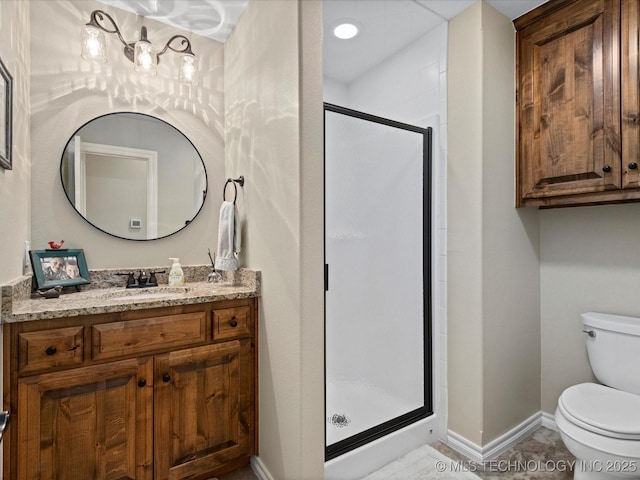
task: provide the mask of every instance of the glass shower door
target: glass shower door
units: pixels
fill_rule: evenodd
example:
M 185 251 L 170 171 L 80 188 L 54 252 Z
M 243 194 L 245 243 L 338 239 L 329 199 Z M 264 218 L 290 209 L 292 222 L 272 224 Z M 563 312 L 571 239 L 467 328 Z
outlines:
M 325 209 L 326 317 L 325 321 L 326 457 L 330 459 L 411 423 L 432 413 L 430 337 L 430 157 L 431 131 L 327 104 L 325 108 Z

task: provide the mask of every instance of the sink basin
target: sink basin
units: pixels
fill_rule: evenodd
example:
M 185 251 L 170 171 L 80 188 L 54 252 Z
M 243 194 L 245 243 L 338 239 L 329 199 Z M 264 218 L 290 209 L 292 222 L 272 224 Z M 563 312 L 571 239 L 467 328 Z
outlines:
M 153 287 L 151 288 L 135 289 L 119 290 L 102 294 L 100 298 L 112 300 L 137 300 L 156 299 L 160 300 L 165 299 L 169 299 L 182 298 L 188 292 L 188 288 L 178 287 Z

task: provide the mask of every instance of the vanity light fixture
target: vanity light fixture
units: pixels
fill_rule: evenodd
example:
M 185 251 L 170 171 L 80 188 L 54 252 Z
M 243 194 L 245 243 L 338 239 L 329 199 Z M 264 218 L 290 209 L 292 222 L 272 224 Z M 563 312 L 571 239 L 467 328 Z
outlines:
M 115 33 L 124 46 L 124 54 L 126 58 L 133 62 L 135 71 L 153 75 L 157 75 L 157 65 L 161 56 L 169 50 L 181 54 L 180 67 L 177 80 L 188 85 L 193 85 L 196 71 L 196 55 L 192 52 L 190 40 L 182 35 L 175 35 L 168 40 L 164 47 L 157 53 L 147 36 L 147 28 L 142 25 L 139 40 L 135 42 L 127 42 L 123 37 L 114 19 L 107 13 L 101 10 L 94 10 L 91 14 L 89 23 L 82 28 L 82 58 L 95 63 L 107 63 L 104 32 L 109 33 Z M 112 28 L 104 25 L 106 19 L 110 21 Z M 172 46 L 172 42 L 181 41 L 179 46 Z

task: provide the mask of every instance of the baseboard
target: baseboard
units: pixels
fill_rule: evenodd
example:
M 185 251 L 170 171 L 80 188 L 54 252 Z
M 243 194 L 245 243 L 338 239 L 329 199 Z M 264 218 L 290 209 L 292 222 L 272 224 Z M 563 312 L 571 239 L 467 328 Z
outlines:
M 538 412 L 523 422 L 489 443 L 483 447 L 479 446 L 449 429 L 447 443 L 450 447 L 474 461 L 480 463 L 486 462 L 495 458 L 529 435 L 534 431 L 543 425 L 543 412 Z
M 541 412 L 541 414 L 542 426 L 557 432 L 558 428 L 556 423 L 554 414 L 552 414 L 545 412 Z
M 251 467 L 253 471 L 260 480 L 275 480 L 275 479 L 268 470 L 262 461 L 258 456 L 251 456 Z

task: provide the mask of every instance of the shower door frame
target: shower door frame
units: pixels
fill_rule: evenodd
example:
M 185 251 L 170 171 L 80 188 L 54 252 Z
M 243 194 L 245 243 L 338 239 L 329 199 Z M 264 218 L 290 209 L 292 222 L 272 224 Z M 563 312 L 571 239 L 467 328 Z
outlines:
M 323 126 L 326 132 L 326 114 L 332 112 L 387 126 L 421 134 L 423 138 L 423 262 L 423 376 L 423 405 L 418 408 L 330 445 L 326 445 L 327 433 L 327 425 L 325 421 L 325 461 L 330 460 L 434 414 L 433 403 L 432 310 L 432 155 L 432 127 L 423 128 L 325 102 L 323 114 Z M 326 383 L 327 374 L 326 369 L 327 344 L 326 337 L 327 322 L 326 311 L 326 293 L 329 289 L 328 278 L 328 267 L 326 255 L 326 191 L 327 184 L 326 173 L 326 133 L 323 139 L 323 166 L 325 175 L 323 175 L 325 198 L 323 202 L 323 211 L 325 282 L 324 306 L 325 326 L 324 352 L 325 388 L 325 420 L 327 418 Z

